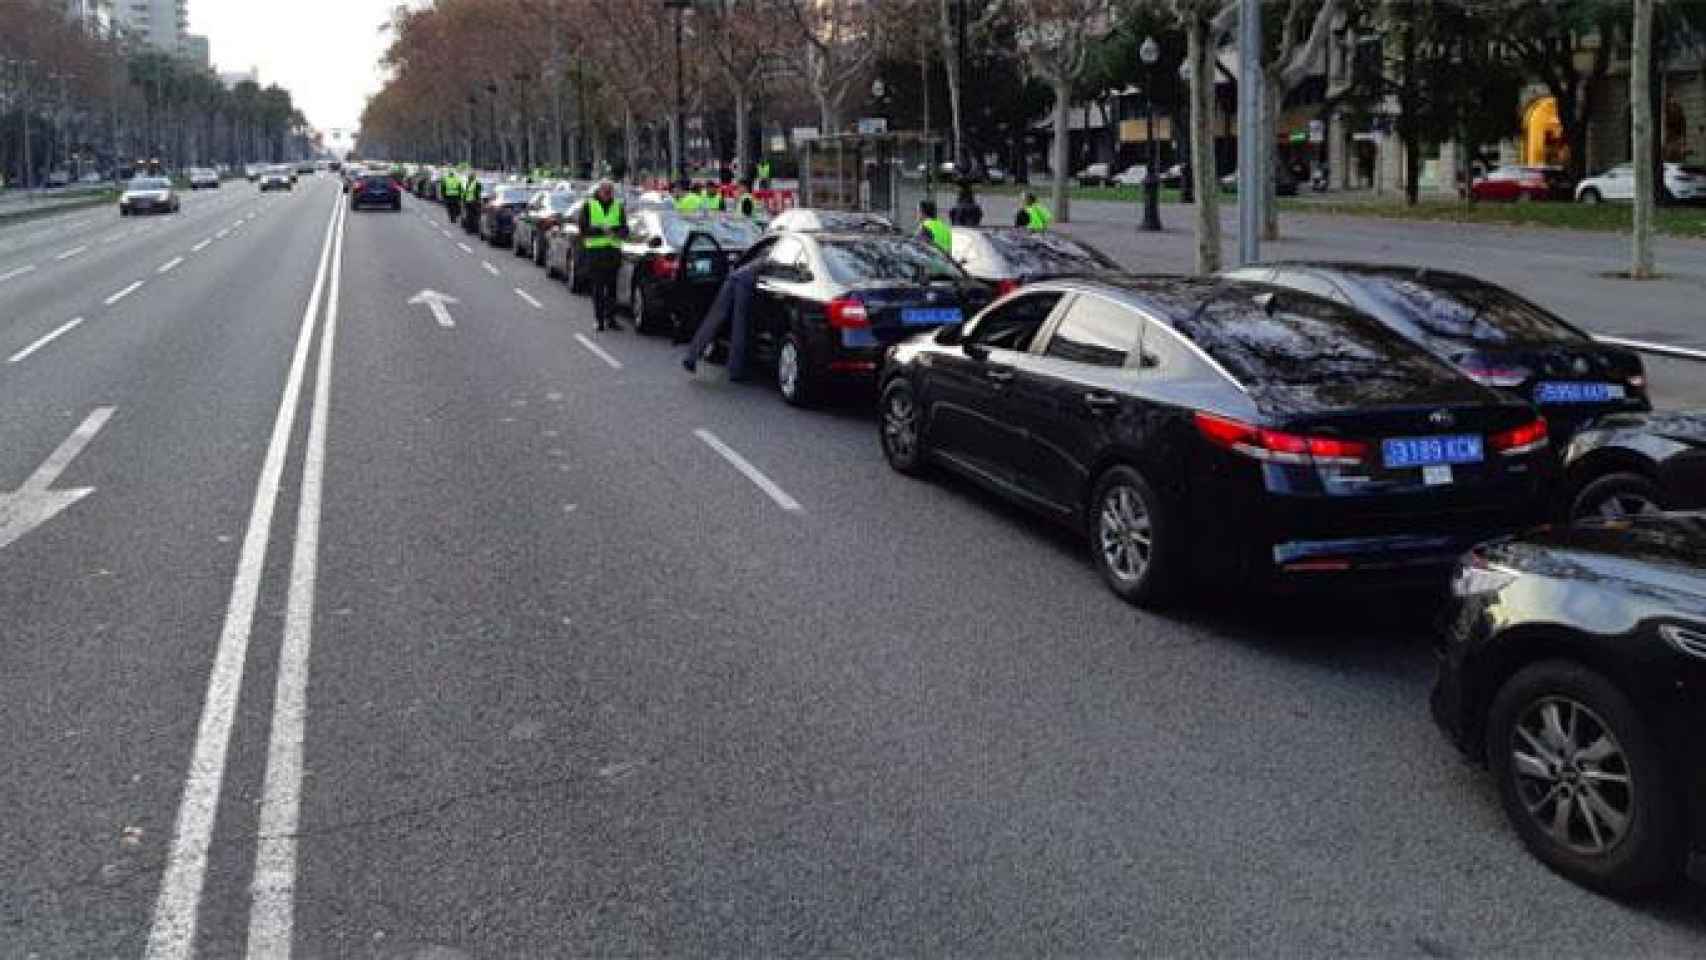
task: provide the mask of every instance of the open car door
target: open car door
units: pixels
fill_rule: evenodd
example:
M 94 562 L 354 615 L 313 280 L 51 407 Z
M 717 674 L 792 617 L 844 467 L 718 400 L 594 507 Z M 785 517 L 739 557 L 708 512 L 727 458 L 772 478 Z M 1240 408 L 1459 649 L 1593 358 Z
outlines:
M 725 249 L 709 232 L 693 229 L 682 243 L 674 286 L 667 299 L 675 313 L 678 336 L 688 336 L 706 314 L 732 267 L 735 253 Z

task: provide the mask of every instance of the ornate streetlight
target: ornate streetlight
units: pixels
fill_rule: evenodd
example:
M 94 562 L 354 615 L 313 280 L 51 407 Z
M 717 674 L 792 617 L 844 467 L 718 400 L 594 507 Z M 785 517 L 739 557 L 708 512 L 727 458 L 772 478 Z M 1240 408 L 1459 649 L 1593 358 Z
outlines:
M 1156 65 L 1160 56 L 1160 47 L 1153 37 L 1145 37 L 1139 51 L 1140 58 L 1145 66 L 1148 77 L 1145 95 L 1147 107 L 1146 138 L 1148 142 L 1148 160 L 1145 169 L 1142 231 L 1157 232 L 1163 229 L 1159 214 L 1159 178 L 1158 167 L 1159 159 L 1158 142 L 1155 136 L 1155 121 L 1154 98 L 1156 86 Z

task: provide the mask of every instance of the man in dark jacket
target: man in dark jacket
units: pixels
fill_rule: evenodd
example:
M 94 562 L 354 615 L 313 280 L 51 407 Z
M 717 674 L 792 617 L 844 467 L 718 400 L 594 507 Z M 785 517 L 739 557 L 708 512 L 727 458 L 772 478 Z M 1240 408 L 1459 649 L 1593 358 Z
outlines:
M 613 181 L 606 179 L 600 181 L 592 196 L 582 206 L 578 221 L 579 234 L 589 275 L 597 330 L 621 330 L 615 314 L 617 275 L 621 265 L 620 243 L 628 234 L 622 203 L 616 199 Z

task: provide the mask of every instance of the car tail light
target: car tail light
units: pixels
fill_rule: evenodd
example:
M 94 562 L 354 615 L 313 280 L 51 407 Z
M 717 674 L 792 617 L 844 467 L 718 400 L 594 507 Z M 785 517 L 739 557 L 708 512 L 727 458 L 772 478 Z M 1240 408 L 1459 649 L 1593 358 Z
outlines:
M 647 262 L 650 275 L 658 280 L 671 280 L 676 277 L 679 265 L 678 257 L 670 256 L 651 257 Z
M 1488 441 L 1490 447 L 1495 451 L 1508 456 L 1524 454 L 1544 447 L 1550 442 L 1547 421 L 1542 417 L 1511 429 L 1492 434 Z
M 1504 388 L 1516 387 L 1528 380 L 1531 375 L 1531 371 L 1518 367 L 1502 367 L 1494 365 L 1466 362 L 1459 368 L 1474 381 L 1486 386 Z
M 1628 386 L 1634 390 L 1640 391 L 1646 389 L 1646 379 L 1644 375 L 1636 374 L 1628 377 L 1627 382 Z
M 1212 443 L 1230 451 L 1259 460 L 1286 464 L 1351 466 L 1364 464 L 1370 456 L 1370 446 L 1366 442 L 1328 437 L 1312 437 L 1271 430 L 1202 412 L 1196 412 L 1195 421 L 1200 433 Z
M 995 287 L 997 297 L 1003 297 L 1019 289 L 1021 285 L 1021 281 L 1014 279 L 1001 279 L 996 282 Z
M 826 310 L 829 327 L 839 329 L 869 328 L 868 310 L 860 300 L 849 298 L 839 298 L 828 302 Z

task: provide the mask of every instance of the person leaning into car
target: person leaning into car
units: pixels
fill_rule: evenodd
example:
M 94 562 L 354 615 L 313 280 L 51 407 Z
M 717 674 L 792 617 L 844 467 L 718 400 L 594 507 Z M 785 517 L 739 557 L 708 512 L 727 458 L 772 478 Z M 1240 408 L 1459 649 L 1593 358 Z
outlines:
M 615 315 L 617 273 L 621 265 L 620 244 L 628 233 L 621 201 L 615 198 L 613 181 L 604 178 L 580 210 L 578 225 L 592 292 L 597 330 L 621 329 Z

